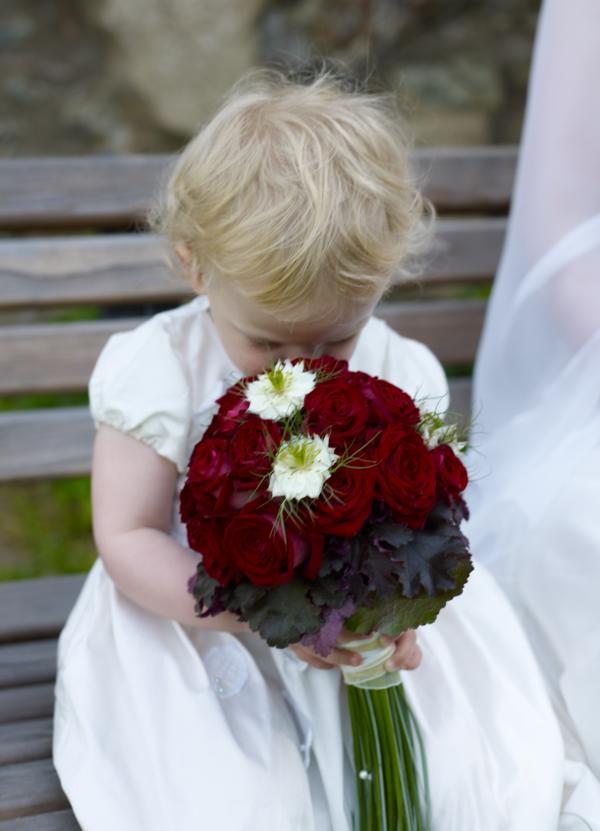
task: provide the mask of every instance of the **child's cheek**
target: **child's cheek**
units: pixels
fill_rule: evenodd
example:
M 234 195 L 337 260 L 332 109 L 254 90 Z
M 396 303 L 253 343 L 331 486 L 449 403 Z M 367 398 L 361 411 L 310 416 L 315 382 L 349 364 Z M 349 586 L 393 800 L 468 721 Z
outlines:
M 259 347 L 246 345 L 244 349 L 240 351 L 239 359 L 236 364 L 245 371 L 245 375 L 256 375 L 262 373 L 274 363 L 275 357 L 270 353 Z
M 333 345 L 326 350 L 326 354 L 341 360 L 350 360 L 355 350 L 358 340 L 358 336 L 349 341 L 339 345 Z

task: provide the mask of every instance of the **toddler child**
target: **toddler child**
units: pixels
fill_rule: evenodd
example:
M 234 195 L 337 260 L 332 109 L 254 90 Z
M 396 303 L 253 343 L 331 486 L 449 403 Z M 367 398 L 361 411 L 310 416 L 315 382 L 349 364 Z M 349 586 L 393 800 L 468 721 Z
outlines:
M 97 429 L 92 469 L 94 536 L 99 554 L 59 640 L 53 760 L 83 831 L 184 831 L 219 827 L 225 831 L 350 831 L 355 791 L 339 664 L 362 660 L 342 645 L 325 659 L 298 643 L 283 651 L 271 648 L 229 613 L 200 620 L 186 587 L 200 556 L 188 548 L 178 513 L 178 496 L 192 449 L 215 413 L 214 403 L 241 376 L 262 371 L 276 359 L 330 354 L 442 407 L 447 400 L 446 376 L 433 354 L 423 345 L 398 335 L 372 314 L 393 275 L 401 273 L 426 236 L 429 210 L 416 187 L 408 163 L 407 146 L 396 116 L 385 98 L 347 90 L 326 74 L 300 85 L 273 74 L 255 74 L 239 87 L 178 157 L 151 226 L 166 236 L 196 296 L 179 307 L 156 315 L 133 330 L 110 337 L 89 380 L 90 407 Z M 530 652 L 507 605 L 486 573 L 481 570 L 420 638 L 423 651 L 422 666 L 406 675 L 405 687 L 425 737 L 433 797 L 433 828 L 442 830 L 549 829 L 556 801 L 547 795 L 549 765 L 561 746 Z M 422 659 L 413 632 L 399 637 L 392 664 L 414 670 Z

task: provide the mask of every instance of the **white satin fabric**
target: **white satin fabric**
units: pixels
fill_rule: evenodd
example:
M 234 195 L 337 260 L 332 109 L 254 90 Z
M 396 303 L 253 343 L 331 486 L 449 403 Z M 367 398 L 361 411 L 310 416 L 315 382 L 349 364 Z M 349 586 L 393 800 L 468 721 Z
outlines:
M 474 396 L 474 448 L 470 461 L 476 480 L 467 494 L 473 514 L 467 530 L 476 556 L 493 571 L 518 611 L 535 650 L 563 730 L 573 782 L 565 806 L 564 827 L 600 829 L 600 718 L 597 711 L 600 693 L 600 371 L 600 0 L 545 0 L 536 38 L 523 137 L 506 242 L 495 283 L 476 365 Z
M 62 785 L 85 831 L 184 831 L 215 828 L 236 831 L 350 831 L 354 789 L 347 716 L 339 671 L 316 670 L 299 661 L 290 650 L 269 649 L 255 634 L 234 635 L 204 631 L 156 617 L 129 600 L 114 585 L 99 559 L 92 569 L 59 640 L 53 757 Z M 404 673 L 405 688 L 425 738 L 433 799 L 433 831 L 556 831 L 565 778 L 563 742 L 536 664 L 511 608 L 484 567 L 477 567 L 462 595 L 441 612 L 437 622 L 419 631 L 424 660 L 418 670 Z M 183 483 L 187 457 L 213 415 L 213 403 L 237 374 L 218 340 L 203 297 L 161 314 L 131 332 L 112 336 L 100 357 L 90 382 L 91 409 L 96 423 L 106 422 L 137 437 L 177 463 Z M 444 407 L 448 388 L 439 363 L 424 346 L 394 334 L 384 323 L 373 318 L 362 333 L 350 367 L 379 375 Z M 174 495 L 172 535 L 185 546 L 185 532 L 179 522 Z

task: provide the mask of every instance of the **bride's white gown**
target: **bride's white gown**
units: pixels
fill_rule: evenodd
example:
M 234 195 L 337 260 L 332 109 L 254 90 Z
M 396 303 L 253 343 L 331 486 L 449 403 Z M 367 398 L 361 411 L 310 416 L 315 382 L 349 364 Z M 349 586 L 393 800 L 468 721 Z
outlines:
M 473 518 L 467 529 L 476 556 L 493 570 L 519 612 L 540 663 L 563 730 L 567 751 L 569 776 L 583 780 L 564 809 L 583 815 L 592 828 L 600 827 L 597 796 L 600 773 L 600 113 L 600 2 L 596 0 L 550 0 L 543 6 L 537 37 L 517 179 L 505 248 L 494 287 L 476 367 L 474 398 L 476 448 L 470 458 L 478 478 L 468 493 Z

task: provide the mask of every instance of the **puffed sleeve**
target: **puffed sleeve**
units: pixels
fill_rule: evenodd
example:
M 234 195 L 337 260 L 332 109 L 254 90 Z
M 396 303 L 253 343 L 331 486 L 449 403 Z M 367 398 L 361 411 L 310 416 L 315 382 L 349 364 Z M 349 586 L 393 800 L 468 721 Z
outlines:
M 132 330 L 112 335 L 104 346 L 91 375 L 88 387 L 91 414 L 96 426 L 107 424 L 128 434 L 151 446 L 157 453 L 173 462 L 181 474 L 187 467 L 187 447 L 191 413 L 191 398 L 187 372 L 181 355 L 175 347 L 167 323 L 158 315 Z

